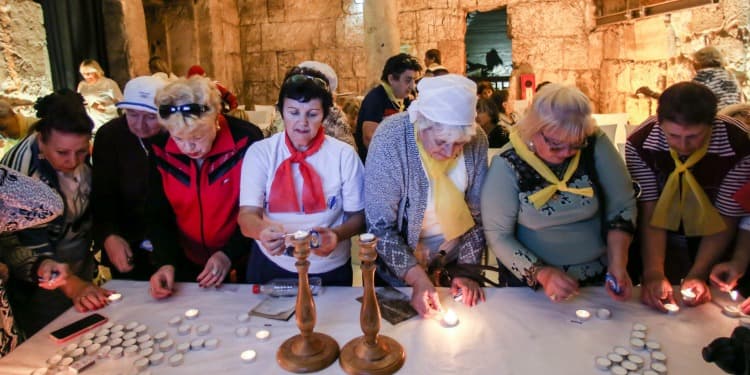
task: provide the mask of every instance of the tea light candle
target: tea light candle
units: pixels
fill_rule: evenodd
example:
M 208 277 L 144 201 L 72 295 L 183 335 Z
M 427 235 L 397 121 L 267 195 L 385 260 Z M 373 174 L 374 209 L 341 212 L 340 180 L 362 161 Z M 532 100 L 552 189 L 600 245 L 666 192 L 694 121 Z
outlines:
M 616 366 L 612 366 L 610 369 L 611 374 L 616 375 L 627 375 L 628 371 L 623 367 L 619 365 L 614 365 Z
M 93 354 L 95 354 L 101 348 L 101 344 L 93 343 L 93 344 L 87 347 L 86 349 L 86 353 L 90 355 Z
M 85 340 L 84 340 L 79 343 L 79 347 L 84 348 L 84 349 L 92 345 L 93 344 L 93 340 L 87 339 Z
M 605 308 L 602 308 L 597 310 L 597 317 L 600 319 L 605 320 L 609 320 L 611 317 L 611 312 L 610 310 Z
M 139 323 L 135 321 L 131 321 L 133 322 L 129 322 L 126 326 L 125 324 L 125 330 L 131 331 L 138 327 Z
M 103 336 L 105 337 L 109 335 L 110 333 L 110 329 L 106 328 L 103 328 L 98 331 L 97 330 L 96 336 L 99 337 Z
M 271 334 L 270 331 L 266 330 L 259 330 L 255 335 L 258 340 L 265 341 L 269 339 Z
M 147 331 L 147 326 L 143 324 L 139 324 L 134 330 L 135 333 L 140 334 L 141 334 Z
M 70 357 L 64 357 L 60 362 L 60 366 L 65 367 L 70 366 L 74 361 L 74 359 Z
M 646 337 L 646 333 L 642 331 L 632 331 L 631 333 L 631 337 L 634 338 L 645 339 Z
M 197 326 L 197 333 L 199 336 L 203 336 L 207 335 L 210 331 L 210 325 L 206 324 L 201 325 Z
M 371 233 L 364 233 L 359 236 L 359 240 L 362 242 L 370 242 L 374 240 L 375 239 L 375 235 Z
M 122 346 L 124 347 L 127 347 L 136 345 L 136 339 L 127 339 L 122 342 Z
M 605 370 L 609 369 L 612 365 L 612 362 L 608 359 L 604 357 L 596 357 L 595 360 L 595 367 L 601 370 Z
M 139 346 L 141 349 L 150 348 L 154 346 L 155 342 L 153 340 L 149 340 L 139 344 Z
M 118 347 L 122 344 L 123 340 L 120 338 L 114 338 L 110 340 L 108 344 L 113 347 Z
M 448 309 L 443 315 L 443 317 L 442 322 L 445 327 L 455 327 L 459 322 L 458 316 L 457 315 L 452 309 Z
M 140 358 L 133 362 L 135 368 L 139 371 L 145 370 L 149 365 L 149 360 L 146 358 Z
M 168 337 L 168 333 L 165 331 L 160 331 L 154 335 L 154 339 L 156 342 L 160 342 L 164 340 Z
M 667 361 L 667 357 L 666 356 L 663 352 L 659 351 L 653 351 L 651 354 L 652 363 L 653 362 L 659 362 L 664 363 Z
M 142 357 L 146 357 L 146 358 L 154 354 L 154 349 L 150 347 L 151 348 L 146 348 L 141 350 L 139 354 Z
M 123 355 L 123 348 L 121 347 L 113 347 L 109 352 L 108 356 L 112 359 L 118 359 L 122 357 Z
M 202 349 L 204 344 L 204 340 L 202 339 L 196 339 L 192 341 L 191 340 L 190 346 L 191 350 L 198 350 Z
M 293 236 L 295 240 L 300 240 L 306 238 L 309 234 L 309 232 L 307 231 L 299 230 L 295 232 L 294 232 Z
M 642 350 L 645 346 L 643 339 L 637 338 L 631 338 L 630 343 L 631 347 L 637 350 Z
M 246 350 L 242 352 L 240 356 L 243 362 L 248 363 L 250 363 L 254 361 L 257 355 L 256 351 L 252 350 Z
M 51 367 L 57 366 L 62 360 L 63 359 L 62 355 L 58 354 L 55 354 L 47 360 L 47 364 Z
M 106 343 L 109 339 L 107 336 L 98 336 L 94 338 L 94 343 L 102 344 Z
M 114 331 L 110 333 L 109 337 L 112 339 L 123 338 L 125 334 L 125 332 L 123 331 Z
M 155 353 L 149 357 L 149 361 L 150 361 L 152 365 L 157 365 L 161 364 L 164 360 L 165 356 L 163 353 L 158 352 L 156 353 Z
M 647 331 L 647 327 L 645 324 L 639 323 L 635 323 L 632 328 L 632 330 L 637 331 Z
M 77 348 L 69 353 L 69 356 L 75 360 L 76 360 L 83 356 L 84 352 L 85 352 L 84 348 Z
M 179 353 L 176 353 L 170 357 L 168 361 L 170 366 L 175 367 L 180 365 L 184 362 L 184 358 L 183 354 Z
M 736 318 L 740 317 L 742 313 L 738 306 L 734 305 L 725 305 L 722 311 L 725 315 L 729 317 Z
M 650 351 L 657 351 L 661 349 L 661 347 L 660 343 L 656 341 L 651 340 L 646 342 L 646 348 Z
M 97 336 L 92 332 L 88 332 L 82 336 L 82 340 L 92 340 Z
M 696 295 L 693 289 L 692 288 L 688 288 L 686 289 L 682 289 L 681 291 L 682 297 L 684 301 L 693 301 L 696 297 Z
M 237 320 L 240 322 L 244 322 L 248 321 L 250 317 L 249 314 L 245 313 L 242 313 L 237 316 Z
M 131 357 L 129 356 L 134 356 L 139 352 L 139 348 L 136 346 L 128 346 L 127 348 L 126 346 L 123 352 L 126 356 Z
M 667 367 L 664 363 L 658 362 L 656 362 L 651 364 L 651 369 L 657 373 L 660 374 L 666 374 L 667 372 Z
M 630 355 L 630 351 L 623 347 L 619 346 L 614 348 L 614 353 L 615 353 L 621 356 L 626 357 L 629 355 Z
M 127 340 L 136 338 L 137 337 L 137 333 L 131 331 L 127 333 L 122 336 L 123 340 Z
M 199 310 L 194 308 L 190 309 L 188 309 L 184 314 L 187 319 L 193 319 L 197 318 L 199 314 Z
M 192 326 L 188 324 L 182 324 L 178 329 L 178 334 L 181 335 L 187 335 L 191 332 L 192 328 Z
M 152 339 L 151 335 L 147 334 L 143 334 L 143 335 L 137 337 L 137 339 L 136 339 L 138 343 L 143 343 Z
M 105 323 L 102 326 L 103 329 L 107 329 L 108 330 L 112 328 L 115 324 L 115 323 L 109 321 Z
M 204 343 L 204 347 L 209 350 L 213 350 L 217 348 L 219 344 L 219 340 L 216 338 L 210 338 L 212 339 L 207 339 Z
M 74 343 L 70 343 L 72 344 L 68 344 L 63 350 L 63 352 L 68 353 L 73 351 L 78 348 L 78 344 Z
M 679 312 L 680 308 L 676 304 L 668 303 L 666 304 L 664 304 L 664 308 L 666 309 L 668 314 L 675 314 Z
M 167 339 L 165 340 L 159 344 L 159 349 L 161 352 L 165 352 L 169 351 L 174 347 L 174 343 L 173 340 L 169 339 Z
M 181 343 L 177 345 L 176 348 L 177 353 L 185 353 L 189 351 L 190 349 L 190 343 Z
M 629 371 L 634 371 L 638 370 L 638 366 L 634 363 L 628 360 L 625 360 L 619 365 Z
M 101 347 L 97 353 L 97 357 L 101 359 L 103 359 L 107 357 L 112 349 L 112 347 L 108 345 L 105 345 Z
M 110 331 L 113 332 L 118 332 L 123 330 L 124 328 L 125 327 L 121 324 L 118 324 L 110 328 Z
M 110 303 L 116 303 L 121 301 L 122 299 L 122 294 L 118 293 L 112 293 L 107 297 Z
M 591 313 L 588 311 L 584 309 L 580 309 L 575 311 L 576 316 L 579 320 L 584 321 L 588 320 L 591 316 Z
M 238 337 L 244 337 L 248 335 L 249 334 L 249 330 L 248 327 L 238 327 L 235 331 L 235 335 Z
M 182 318 L 179 316 L 175 316 L 168 321 L 168 325 L 173 327 L 178 326 L 182 323 Z
M 640 356 L 635 354 L 632 354 L 627 357 L 627 360 L 633 363 L 639 368 L 643 367 L 644 363 L 645 363 L 644 359 Z

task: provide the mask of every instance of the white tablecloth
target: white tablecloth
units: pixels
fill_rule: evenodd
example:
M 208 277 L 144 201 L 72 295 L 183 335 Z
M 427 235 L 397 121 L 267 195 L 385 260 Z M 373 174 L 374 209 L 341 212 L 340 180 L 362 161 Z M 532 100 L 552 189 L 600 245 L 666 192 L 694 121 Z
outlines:
M 472 309 L 451 301 L 446 290 L 441 290 L 444 306 L 456 309 L 461 323 L 453 328 L 443 328 L 437 321 L 414 318 L 395 326 L 383 321 L 381 333 L 397 339 L 406 349 L 406 362 L 400 374 L 598 374 L 592 363 L 596 355 L 604 355 L 618 345 L 628 347 L 632 323 L 639 322 L 648 325 L 648 339 L 659 341 L 668 359 L 669 374 L 721 374 L 719 368 L 702 360 L 701 349 L 716 337 L 729 335 L 738 322 L 721 314 L 719 305 L 727 301 L 726 294 L 717 296 L 718 303 L 710 303 L 694 308 L 684 308 L 676 315 L 665 315 L 641 305 L 635 297 L 628 303 L 615 303 L 599 288 L 586 288 L 573 300 L 556 304 L 549 301 L 541 291 L 535 292 L 527 288 L 489 289 L 486 302 Z M 187 352 L 183 366 L 169 367 L 166 363 L 150 368 L 152 374 L 267 374 L 286 373 L 276 364 L 275 355 L 280 343 L 298 332 L 294 318 L 284 322 L 253 317 L 246 323 L 237 322 L 236 315 L 249 310 L 263 298 L 251 293 L 251 285 L 228 285 L 220 289 L 199 289 L 196 284 L 180 284 L 176 296 L 158 302 L 149 296 L 147 283 L 114 280 L 105 286 L 123 294 L 123 300 L 98 311 L 114 322 L 125 323 L 136 321 L 146 324 L 152 334 L 165 329 L 177 343 L 193 340 L 197 335 L 181 336 L 167 323 L 170 318 L 194 307 L 200 309 L 200 318 L 190 322 L 196 325 L 206 323 L 212 325 L 212 332 L 204 338 L 218 337 L 221 341 L 218 350 Z M 316 331 L 330 335 L 342 346 L 361 333 L 359 325 L 359 303 L 354 299 L 362 294 L 362 288 L 327 288 L 322 295 L 316 297 L 317 313 Z M 49 332 L 86 315 L 70 310 L 0 361 L 0 374 L 29 374 L 33 369 L 45 366 L 45 360 L 63 347 L 48 338 Z M 132 374 L 133 357 L 116 360 L 101 359 L 85 374 Z M 613 313 L 612 320 L 600 320 L 594 317 L 582 324 L 573 323 L 575 309 L 609 308 Z M 242 363 L 240 353 L 247 349 L 255 349 L 259 356 L 254 363 Z M 255 331 L 268 328 L 272 335 L 270 340 L 262 343 L 255 338 Z M 239 338 L 234 335 L 235 328 L 244 325 L 251 328 L 249 337 Z M 337 362 L 321 373 L 338 374 L 343 372 Z M 646 358 L 648 352 L 639 352 Z

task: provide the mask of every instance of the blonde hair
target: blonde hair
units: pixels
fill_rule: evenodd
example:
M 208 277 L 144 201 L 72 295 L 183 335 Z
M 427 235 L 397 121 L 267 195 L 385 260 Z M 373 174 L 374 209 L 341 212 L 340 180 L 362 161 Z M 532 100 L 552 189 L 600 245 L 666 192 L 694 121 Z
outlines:
M 694 61 L 698 68 L 699 69 L 713 67 L 722 67 L 725 65 L 723 57 L 720 51 L 715 47 L 711 46 L 707 46 L 697 51 L 693 54 Z
M 421 115 L 421 112 L 415 122 L 418 131 L 423 131 L 432 129 L 435 137 L 447 142 L 453 143 L 468 142 L 476 135 L 476 123 L 472 123 L 471 125 L 445 125 L 432 121 Z
M 578 88 L 551 83 L 536 94 L 526 116 L 521 119 L 516 126 L 520 138 L 525 142 L 529 142 L 532 136 L 546 130 L 560 130 L 565 136 L 559 141 L 575 143 L 583 141 L 586 137 L 592 135 L 596 129 L 596 125 L 591 115 L 591 106 L 588 98 Z
M 180 78 L 168 84 L 164 87 L 158 90 L 155 97 L 155 104 L 159 107 L 164 105 L 173 106 L 196 103 L 208 106 L 209 110 L 199 116 L 184 115 L 177 113 L 173 114 L 166 119 L 159 116 L 159 121 L 164 128 L 170 133 L 190 134 L 205 126 L 214 126 L 216 118 L 221 108 L 221 101 L 219 92 L 215 84 L 208 78 L 200 76 L 195 76 L 188 78 Z
M 104 72 L 100 65 L 96 60 L 91 59 L 87 59 L 82 61 L 79 67 L 79 71 L 83 70 L 83 68 L 87 68 L 86 67 L 95 69 L 100 77 L 104 77 Z

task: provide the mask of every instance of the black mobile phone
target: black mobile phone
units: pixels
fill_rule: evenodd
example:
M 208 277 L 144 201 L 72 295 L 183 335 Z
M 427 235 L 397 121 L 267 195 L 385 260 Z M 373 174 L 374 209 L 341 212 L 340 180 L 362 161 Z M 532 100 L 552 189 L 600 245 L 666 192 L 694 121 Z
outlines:
M 51 338 L 58 343 L 63 343 L 92 329 L 105 323 L 109 318 L 97 313 L 95 313 L 88 316 L 67 325 L 50 333 Z

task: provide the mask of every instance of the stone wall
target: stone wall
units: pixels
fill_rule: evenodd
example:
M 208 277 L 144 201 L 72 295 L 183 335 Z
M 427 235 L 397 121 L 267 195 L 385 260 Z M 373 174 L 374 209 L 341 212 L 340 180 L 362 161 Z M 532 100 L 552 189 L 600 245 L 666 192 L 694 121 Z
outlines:
M 748 16 L 750 4 L 747 0 L 723 0 L 716 4 L 702 6 L 611 25 L 598 27 L 592 35 L 602 40 L 602 53 L 600 103 L 602 112 L 628 112 L 631 123 L 637 124 L 656 111 L 656 100 L 634 94 L 640 86 L 648 86 L 659 92 L 674 83 L 691 79 L 694 75 L 691 57 L 693 52 L 708 45 L 716 46 L 725 56 L 728 68 L 737 74 L 746 96 L 750 95 L 750 88 L 747 79 L 750 33 L 748 29 Z
M 0 0 L 0 67 L 0 98 L 7 100 L 18 107 L 21 112 L 30 115 L 34 113 L 31 105 L 38 97 L 52 92 L 52 84 L 42 12 L 40 5 L 30 0 Z

